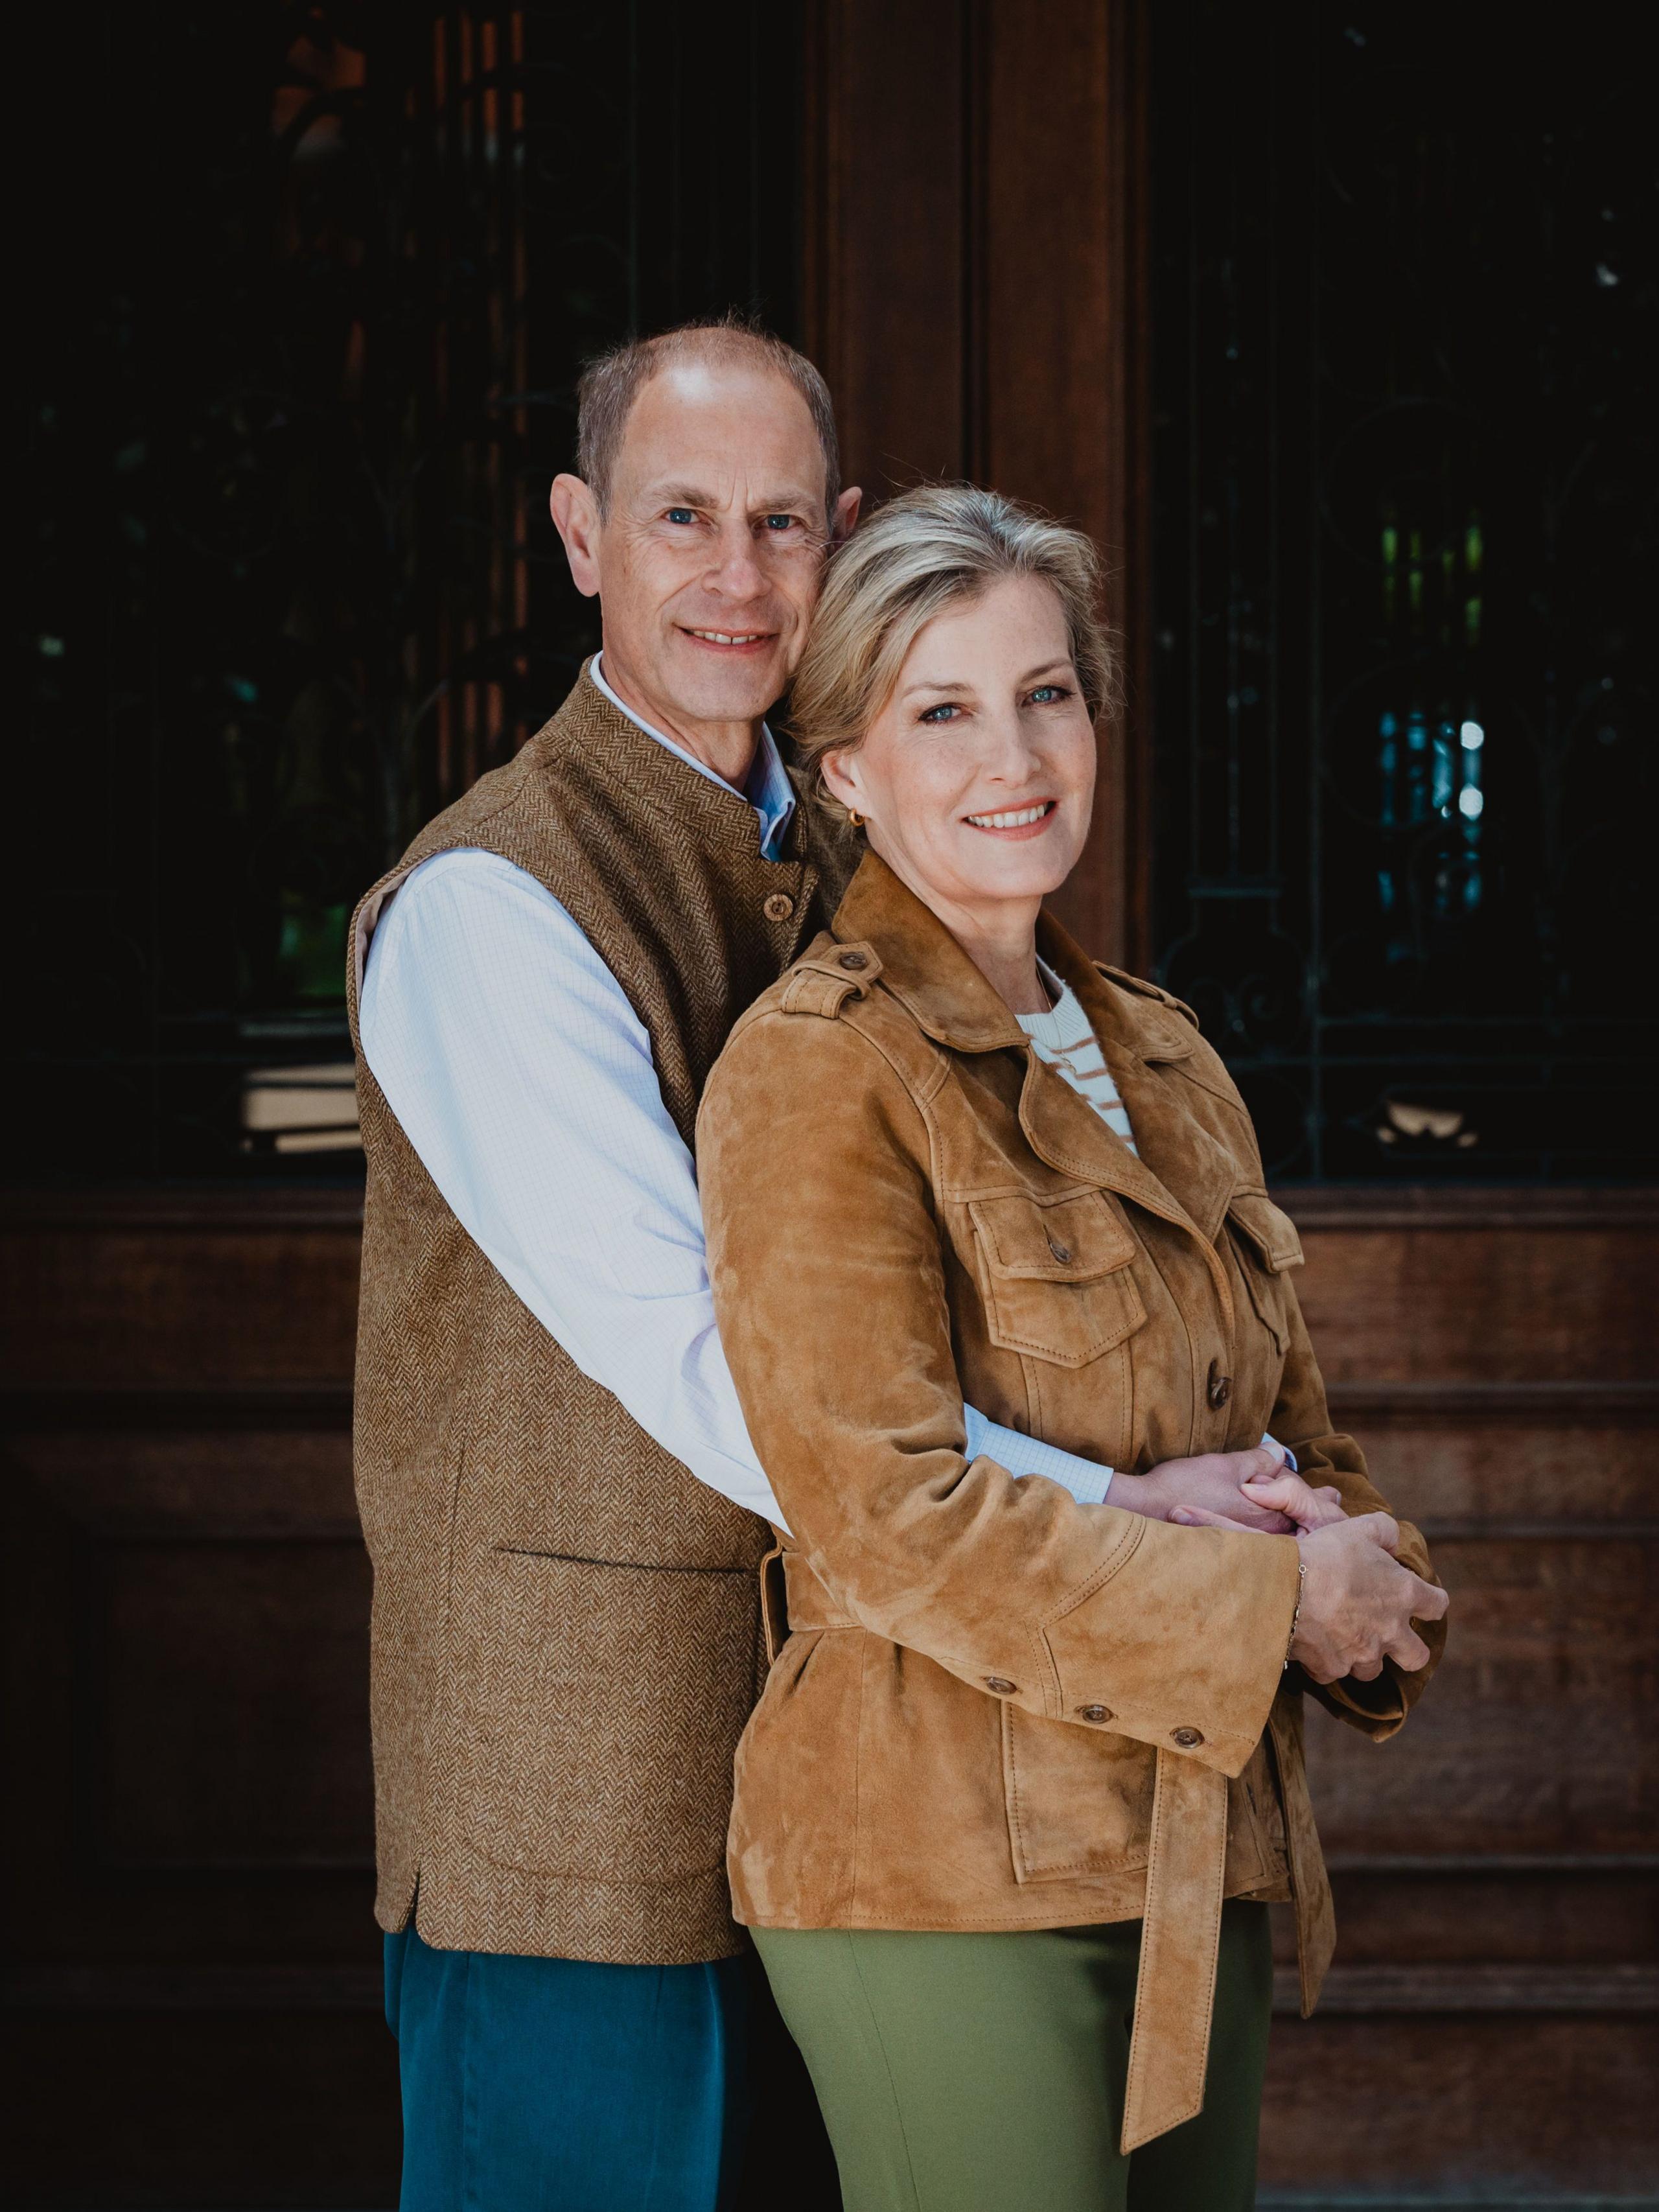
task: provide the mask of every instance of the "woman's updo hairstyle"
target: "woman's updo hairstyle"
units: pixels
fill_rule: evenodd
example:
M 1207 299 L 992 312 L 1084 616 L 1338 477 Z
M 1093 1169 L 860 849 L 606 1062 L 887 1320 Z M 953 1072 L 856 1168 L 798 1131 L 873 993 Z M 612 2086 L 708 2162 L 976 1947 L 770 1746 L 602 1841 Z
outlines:
M 1095 549 L 1086 535 L 1003 495 L 967 484 L 919 485 L 893 498 L 830 557 L 806 645 L 793 684 L 786 724 L 801 763 L 809 769 L 828 752 L 854 750 L 893 690 L 907 655 L 922 629 L 947 609 L 977 599 L 1006 579 L 1036 577 L 1051 586 L 1064 612 L 1080 691 L 1093 717 L 1115 705 L 1118 663 L 1098 610 L 1102 569 Z M 836 807 L 819 783 L 818 797 Z

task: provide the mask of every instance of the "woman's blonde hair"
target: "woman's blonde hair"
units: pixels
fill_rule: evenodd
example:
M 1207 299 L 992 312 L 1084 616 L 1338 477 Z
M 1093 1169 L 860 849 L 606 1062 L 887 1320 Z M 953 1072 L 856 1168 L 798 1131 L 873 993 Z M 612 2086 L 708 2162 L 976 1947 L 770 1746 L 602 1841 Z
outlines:
M 810 769 L 828 752 L 854 750 L 892 692 L 907 655 L 923 628 L 948 608 L 978 599 L 1006 578 L 1039 577 L 1054 589 L 1064 613 L 1081 694 L 1094 717 L 1115 705 L 1118 668 L 1112 640 L 1098 613 L 1102 568 L 1087 536 L 1000 494 L 963 483 L 918 486 L 895 497 L 836 552 L 829 562 L 809 637 L 793 687 L 786 724 L 802 764 Z

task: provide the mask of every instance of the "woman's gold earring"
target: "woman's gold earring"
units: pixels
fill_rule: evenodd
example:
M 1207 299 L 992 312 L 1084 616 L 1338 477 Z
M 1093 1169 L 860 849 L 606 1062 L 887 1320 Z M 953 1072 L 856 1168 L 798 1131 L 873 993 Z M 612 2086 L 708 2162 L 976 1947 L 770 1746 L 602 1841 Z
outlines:
M 860 813 L 849 808 L 848 811 L 848 818 L 852 826 L 856 827 L 864 826 L 865 817 Z

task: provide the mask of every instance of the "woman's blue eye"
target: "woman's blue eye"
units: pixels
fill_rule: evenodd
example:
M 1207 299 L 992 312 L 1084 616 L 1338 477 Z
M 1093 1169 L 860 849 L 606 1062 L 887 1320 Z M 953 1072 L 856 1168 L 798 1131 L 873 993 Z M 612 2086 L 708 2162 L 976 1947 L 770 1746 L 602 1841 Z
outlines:
M 957 714 L 959 708 L 952 702 L 946 702 L 925 712 L 920 718 L 924 722 L 941 722 Z
M 1036 688 L 1031 695 L 1034 703 L 1047 703 L 1067 696 L 1064 687 L 1058 684 L 1046 684 Z
M 667 518 L 672 523 L 685 525 L 692 523 L 695 520 L 694 510 L 683 507 L 677 507 L 667 511 Z

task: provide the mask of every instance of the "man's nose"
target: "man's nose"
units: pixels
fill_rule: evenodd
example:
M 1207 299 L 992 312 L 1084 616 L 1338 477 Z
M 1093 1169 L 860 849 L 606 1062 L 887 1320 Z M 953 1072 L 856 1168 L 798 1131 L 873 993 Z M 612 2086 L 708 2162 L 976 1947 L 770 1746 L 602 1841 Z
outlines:
M 708 578 L 709 585 L 726 599 L 738 602 L 752 600 L 768 591 L 769 580 L 760 562 L 750 531 L 746 524 L 729 527 L 721 532 L 714 563 Z

